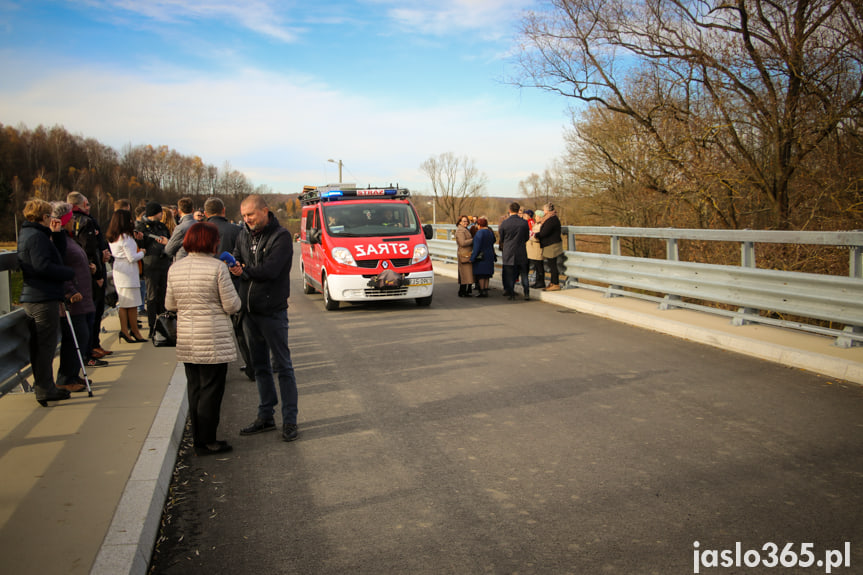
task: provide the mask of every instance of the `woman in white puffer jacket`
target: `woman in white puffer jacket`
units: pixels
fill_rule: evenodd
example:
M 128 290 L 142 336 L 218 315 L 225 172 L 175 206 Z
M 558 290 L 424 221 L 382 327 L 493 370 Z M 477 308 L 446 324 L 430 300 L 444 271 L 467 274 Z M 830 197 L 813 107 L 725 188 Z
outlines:
M 195 450 L 198 455 L 225 453 L 233 449 L 227 442 L 217 440 L 216 434 L 219 422 L 221 402 L 224 394 L 228 363 L 237 358 L 230 315 L 239 311 L 241 304 L 226 264 L 213 257 L 219 243 L 219 232 L 215 225 L 202 222 L 189 227 L 182 244 L 188 256 L 173 263 L 169 269 L 165 304 L 166 310 L 177 310 L 177 337 L 176 348 L 177 360 L 185 363 L 191 427 Z

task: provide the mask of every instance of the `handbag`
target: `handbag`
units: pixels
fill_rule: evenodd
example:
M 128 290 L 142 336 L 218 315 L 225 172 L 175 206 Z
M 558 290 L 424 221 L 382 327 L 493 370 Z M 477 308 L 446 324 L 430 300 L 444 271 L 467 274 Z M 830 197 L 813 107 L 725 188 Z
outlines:
M 474 259 L 474 262 L 480 262 L 484 260 L 484 251 L 479 251 L 481 252 L 478 252 Z
M 158 315 L 156 319 L 153 341 L 154 347 L 172 347 L 176 346 L 177 328 L 177 316 L 175 312 L 167 311 Z

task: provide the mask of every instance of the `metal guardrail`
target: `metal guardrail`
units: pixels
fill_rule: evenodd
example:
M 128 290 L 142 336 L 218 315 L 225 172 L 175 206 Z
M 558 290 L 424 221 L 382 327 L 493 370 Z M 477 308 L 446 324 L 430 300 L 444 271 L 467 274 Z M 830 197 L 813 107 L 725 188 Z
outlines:
M 863 343 L 863 231 L 811 232 L 630 228 L 568 226 L 563 228 L 568 249 L 562 257 L 567 288 L 582 288 L 602 291 L 607 297 L 624 296 L 656 301 L 662 309 L 687 308 L 729 316 L 734 324 L 758 323 L 803 330 L 836 338 L 836 346 L 847 347 Z M 759 243 L 806 244 L 847 247 L 849 251 L 849 277 L 755 268 L 755 245 Z M 678 240 L 716 241 L 738 243 L 741 247 L 741 266 L 736 266 L 680 261 L 678 255 Z M 666 243 L 666 260 L 621 255 L 620 240 L 624 237 L 663 239 Z M 438 226 L 448 239 L 430 241 L 430 250 L 434 258 L 454 262 L 456 248 L 452 237 L 453 225 Z M 578 235 L 608 237 L 610 246 L 608 255 L 577 251 Z M 841 329 L 762 315 L 758 310 L 841 324 Z M 709 306 L 704 303 L 739 307 L 735 311 Z M 605 285 L 593 285 L 585 280 Z
M 23 385 L 27 388 L 26 378 L 30 375 L 31 371 L 29 363 L 29 330 L 27 326 L 27 319 L 23 309 L 12 309 L 11 304 L 10 279 L 10 272 L 18 269 L 18 263 L 17 252 L 0 251 L 0 396 L 4 395 L 19 385 Z

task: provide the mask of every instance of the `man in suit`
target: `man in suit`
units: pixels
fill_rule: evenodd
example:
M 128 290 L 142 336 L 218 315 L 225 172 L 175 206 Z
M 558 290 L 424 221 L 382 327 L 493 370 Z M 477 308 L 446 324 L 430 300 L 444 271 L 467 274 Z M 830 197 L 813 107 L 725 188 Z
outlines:
M 509 216 L 501 222 L 498 229 L 499 237 L 499 246 L 502 253 L 502 279 L 504 294 L 511 300 L 515 300 L 514 288 L 516 277 L 520 276 L 525 300 L 529 300 L 528 262 L 526 244 L 529 238 L 530 231 L 528 223 L 519 215 L 520 206 L 516 201 L 509 205 Z

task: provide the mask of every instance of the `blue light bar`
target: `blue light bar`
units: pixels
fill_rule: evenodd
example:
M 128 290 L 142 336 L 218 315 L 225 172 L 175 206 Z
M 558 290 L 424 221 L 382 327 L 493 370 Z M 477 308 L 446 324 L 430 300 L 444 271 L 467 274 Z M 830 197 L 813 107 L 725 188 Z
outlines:
M 315 187 L 308 186 L 304 187 L 304 192 L 298 197 L 304 206 L 319 201 L 345 200 L 352 199 L 372 199 L 379 198 L 406 199 L 410 198 L 410 193 L 408 189 L 392 188 L 376 188 L 358 189 L 354 187 L 348 187 L 342 188 L 336 185 L 331 185 L 327 186 Z

